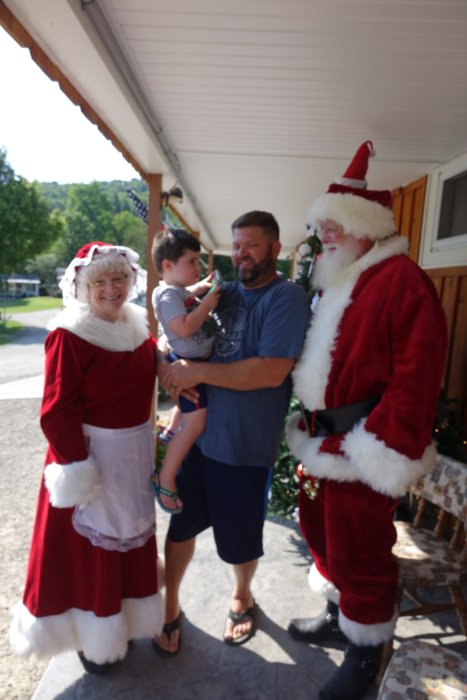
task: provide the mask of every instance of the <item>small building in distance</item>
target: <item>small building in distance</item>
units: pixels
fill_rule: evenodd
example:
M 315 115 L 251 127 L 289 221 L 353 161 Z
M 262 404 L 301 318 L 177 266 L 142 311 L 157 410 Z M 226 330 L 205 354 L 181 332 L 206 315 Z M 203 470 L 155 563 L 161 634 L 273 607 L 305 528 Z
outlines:
M 1 281 L 0 290 L 1 295 L 8 298 L 22 298 L 35 296 L 39 296 L 39 293 L 41 281 L 36 275 L 22 274 L 13 274 L 9 275 L 1 275 L 0 278 Z

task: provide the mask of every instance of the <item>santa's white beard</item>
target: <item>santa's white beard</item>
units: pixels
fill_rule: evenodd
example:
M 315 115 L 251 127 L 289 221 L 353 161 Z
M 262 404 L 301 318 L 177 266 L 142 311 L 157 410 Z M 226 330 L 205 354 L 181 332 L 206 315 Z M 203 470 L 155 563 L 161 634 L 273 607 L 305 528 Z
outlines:
M 341 244 L 336 248 L 328 248 L 323 244 L 321 255 L 316 262 L 312 277 L 312 287 L 324 290 L 335 285 L 341 277 L 342 271 L 353 263 L 362 255 L 359 246 L 359 242 L 349 237 L 345 242 L 345 245 Z

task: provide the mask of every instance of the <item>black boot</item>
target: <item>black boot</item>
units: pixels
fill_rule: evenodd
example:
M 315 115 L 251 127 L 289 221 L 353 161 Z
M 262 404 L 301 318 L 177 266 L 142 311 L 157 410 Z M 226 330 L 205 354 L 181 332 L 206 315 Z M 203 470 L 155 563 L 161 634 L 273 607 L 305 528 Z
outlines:
M 344 662 L 327 681 L 319 693 L 319 700 L 360 700 L 376 676 L 379 666 L 383 645 L 375 646 L 358 646 L 350 643 L 346 651 Z
M 348 640 L 338 626 L 338 606 L 334 603 L 328 600 L 327 607 L 319 616 L 311 618 L 300 618 L 291 620 L 288 629 L 289 634 L 295 639 L 302 642 L 319 644 L 327 641 L 325 640 L 344 643 Z

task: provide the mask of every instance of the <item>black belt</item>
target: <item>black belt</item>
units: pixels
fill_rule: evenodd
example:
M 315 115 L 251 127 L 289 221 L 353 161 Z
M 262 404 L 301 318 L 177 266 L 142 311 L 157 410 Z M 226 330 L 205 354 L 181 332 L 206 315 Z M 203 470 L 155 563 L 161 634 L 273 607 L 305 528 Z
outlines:
M 323 437 L 339 433 L 345 433 L 351 430 L 354 425 L 362 418 L 368 416 L 371 411 L 379 402 L 381 397 L 377 396 L 363 401 L 333 409 L 316 410 L 312 412 L 306 409 L 300 404 L 303 419 L 311 437 Z

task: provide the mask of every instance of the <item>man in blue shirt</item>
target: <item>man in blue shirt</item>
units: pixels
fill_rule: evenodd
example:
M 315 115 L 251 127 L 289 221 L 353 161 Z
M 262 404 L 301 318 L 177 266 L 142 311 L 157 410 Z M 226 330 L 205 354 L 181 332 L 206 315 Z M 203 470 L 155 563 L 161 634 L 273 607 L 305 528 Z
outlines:
M 212 526 L 218 553 L 221 559 L 233 565 L 236 583 L 232 596 L 224 638 L 226 644 L 242 644 L 254 634 L 254 603 L 251 584 L 260 557 L 263 553 L 262 538 L 269 486 L 291 394 L 290 373 L 301 351 L 309 318 L 309 303 L 301 287 L 277 276 L 276 263 L 281 248 L 278 223 L 268 212 L 252 211 L 238 218 L 232 225 L 232 259 L 238 281 L 223 284 L 217 312 L 220 322 L 213 353 L 209 362 L 180 361 L 160 367 L 161 382 L 176 396 L 182 391 L 203 383 L 208 385 L 208 408 L 206 429 L 185 461 L 177 480 L 177 488 L 184 507 L 180 514 L 172 516 L 166 542 L 166 622 L 161 636 L 154 640 L 154 649 L 165 657 L 177 653 L 180 645 L 180 620 L 179 587 L 194 551 L 196 535 Z

